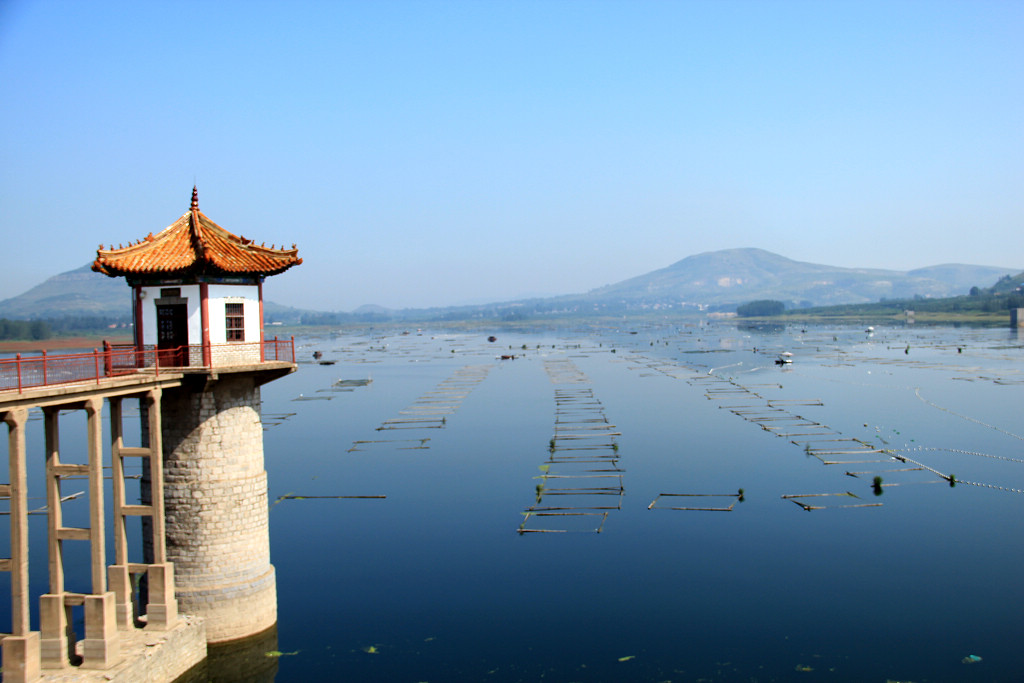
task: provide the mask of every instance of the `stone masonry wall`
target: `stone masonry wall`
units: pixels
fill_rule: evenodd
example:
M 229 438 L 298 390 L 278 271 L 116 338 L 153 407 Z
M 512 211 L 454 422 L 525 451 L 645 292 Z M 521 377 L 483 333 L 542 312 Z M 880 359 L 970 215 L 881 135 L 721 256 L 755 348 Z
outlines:
M 244 342 L 215 345 L 211 346 L 211 366 L 219 367 L 240 364 L 260 363 L 260 343 L 256 342 Z
M 260 393 L 251 376 L 223 374 L 207 388 L 166 390 L 162 402 L 166 522 L 168 559 L 174 562 L 179 612 L 204 617 L 209 642 L 222 642 L 255 634 L 276 624 L 276 580 L 269 554 L 267 480 L 263 458 L 262 426 L 259 413 Z

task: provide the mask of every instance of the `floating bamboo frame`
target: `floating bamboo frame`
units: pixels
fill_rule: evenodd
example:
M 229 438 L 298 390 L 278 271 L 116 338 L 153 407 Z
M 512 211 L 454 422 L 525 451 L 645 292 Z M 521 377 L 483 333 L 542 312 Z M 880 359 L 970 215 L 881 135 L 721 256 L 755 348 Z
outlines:
M 384 444 L 413 443 L 419 445 L 413 446 L 399 446 L 397 450 L 412 450 L 421 449 L 426 450 L 430 448 L 425 444 L 431 440 L 428 438 L 421 438 L 419 439 L 397 439 L 375 440 L 358 440 L 354 442 L 352 446 L 347 452 L 352 452 L 359 451 L 364 452 L 368 451 L 357 447 L 361 445 L 376 444 Z
M 845 496 L 858 499 L 861 498 L 855 494 L 846 490 L 846 492 L 815 493 L 807 494 L 786 494 L 781 496 L 782 499 L 790 500 L 801 507 L 806 511 L 825 509 L 846 508 L 882 507 L 883 503 L 865 503 L 851 504 L 829 505 L 812 505 L 804 502 L 799 499 L 808 498 L 815 498 L 839 496 Z
M 681 511 L 702 511 L 725 512 L 733 511 L 735 504 L 740 501 L 741 493 L 729 494 L 704 494 L 682 493 L 659 493 L 657 497 L 648 505 L 648 510 L 655 509 L 663 509 Z M 714 507 L 674 506 L 657 506 L 657 502 L 663 497 L 685 497 L 704 498 L 708 497 L 715 498 L 730 498 L 734 500 L 726 507 Z
M 399 412 L 399 417 L 385 420 L 375 431 L 434 429 L 443 429 L 447 423 L 446 416 L 455 413 L 463 400 L 473 389 L 487 377 L 491 365 L 483 366 L 466 366 L 457 370 L 434 389 L 425 393 L 410 406 Z M 356 447 L 362 443 L 386 443 L 386 441 L 355 441 L 348 452 L 366 450 Z M 422 439 L 419 446 L 403 448 L 403 450 L 425 450 L 428 439 Z
M 524 519 L 517 530 L 519 534 L 530 533 L 571 533 L 575 532 L 594 533 L 601 533 L 608 515 L 608 511 L 585 512 L 562 515 L 558 515 L 559 519 L 568 516 L 579 518 L 584 518 L 599 517 L 600 521 L 597 527 L 592 529 L 588 528 L 573 530 L 562 528 L 558 529 L 544 528 L 527 528 L 527 524 L 532 517 L 539 517 L 546 518 L 554 516 L 541 513 L 536 513 L 528 511 L 524 513 Z
M 592 388 L 584 385 L 588 379 L 571 360 L 545 360 L 544 366 L 550 380 L 554 384 L 555 422 L 549 449 L 549 459 L 541 466 L 543 474 L 535 478 L 544 482 L 536 487 L 536 503 L 524 511 L 524 520 L 518 529 L 519 533 L 565 533 L 581 529 L 555 528 L 528 528 L 528 522 L 542 519 L 548 522 L 600 517 L 600 523 L 596 528 L 582 530 L 600 533 L 610 510 L 621 509 L 624 490 L 622 480 L 623 470 L 617 466 L 619 456 L 614 438 L 622 434 L 604 416 L 602 403 L 594 396 Z M 557 496 L 566 501 L 572 500 L 578 504 L 540 505 L 545 496 Z M 588 483 L 596 480 L 617 481 L 618 486 L 571 486 L 573 482 Z M 604 502 L 609 495 L 618 498 L 614 506 Z M 558 488 L 548 488 L 549 482 L 558 482 Z M 555 472 L 548 469 L 553 465 L 559 467 Z M 571 456 L 569 452 L 582 452 Z

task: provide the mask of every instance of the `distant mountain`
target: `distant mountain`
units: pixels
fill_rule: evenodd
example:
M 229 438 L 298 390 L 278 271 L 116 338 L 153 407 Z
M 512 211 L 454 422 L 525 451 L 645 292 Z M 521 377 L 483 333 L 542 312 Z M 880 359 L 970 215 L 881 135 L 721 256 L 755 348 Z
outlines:
M 42 318 L 53 318 L 69 316 L 91 316 L 131 320 L 131 292 L 123 278 L 111 278 L 92 271 L 90 263 L 77 269 L 53 276 L 42 283 L 15 297 L 0 301 L 0 318 L 17 319 Z
M 948 264 L 907 271 L 847 268 L 800 262 L 760 249 L 746 248 L 709 252 L 691 256 L 665 268 L 582 294 L 483 305 L 395 311 L 368 304 L 351 313 L 327 313 L 303 310 L 266 302 L 264 308 L 266 322 L 329 324 L 394 320 L 449 321 L 472 319 L 522 320 L 563 315 L 626 314 L 632 311 L 669 310 L 734 310 L 736 305 L 759 299 L 775 299 L 795 307 L 877 302 L 881 299 L 938 298 L 967 294 L 971 288 L 1016 287 L 1024 280 L 1024 274 L 1017 268 Z M 131 320 L 131 293 L 122 278 L 111 278 L 95 273 L 87 266 L 55 276 L 20 295 L 0 302 L 0 318 L 24 319 L 92 316 Z
M 593 302 L 653 305 L 663 304 L 713 306 L 731 305 L 759 299 L 776 299 L 793 306 L 826 305 L 877 301 L 883 298 L 944 297 L 967 293 L 971 286 L 988 287 L 999 278 L 1016 270 L 996 267 L 948 264 L 905 272 L 879 269 L 855 269 L 800 262 L 761 249 L 745 248 L 703 253 L 691 256 L 663 269 L 590 291 L 582 298 Z
M 983 289 L 991 285 L 995 278 L 1006 276 L 1017 271 L 1013 268 L 1003 269 L 981 266 L 974 266 L 958 264 L 946 264 L 908 271 L 908 276 L 929 278 L 942 281 L 953 287 L 955 291 L 952 295 L 967 294 L 971 288 L 976 286 Z

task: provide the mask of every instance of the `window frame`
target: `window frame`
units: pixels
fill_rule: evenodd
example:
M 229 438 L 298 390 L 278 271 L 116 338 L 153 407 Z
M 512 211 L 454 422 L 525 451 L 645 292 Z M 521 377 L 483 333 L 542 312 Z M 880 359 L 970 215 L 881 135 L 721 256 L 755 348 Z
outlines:
M 245 328 L 244 303 L 229 302 L 225 304 L 225 338 L 227 342 L 245 342 Z

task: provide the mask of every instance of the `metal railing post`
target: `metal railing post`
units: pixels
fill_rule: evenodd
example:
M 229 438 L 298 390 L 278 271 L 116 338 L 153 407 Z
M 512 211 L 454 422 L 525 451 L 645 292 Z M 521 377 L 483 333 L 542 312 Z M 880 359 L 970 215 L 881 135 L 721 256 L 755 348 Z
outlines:
M 94 348 L 93 350 L 94 360 L 94 370 L 96 382 L 98 384 L 100 383 L 100 379 L 99 354 L 98 349 Z
M 47 362 L 47 354 L 46 350 L 42 350 L 43 384 L 45 387 L 48 383 Z
M 16 357 L 16 369 L 18 392 L 22 394 L 22 387 L 21 364 L 21 354 L 17 352 Z

